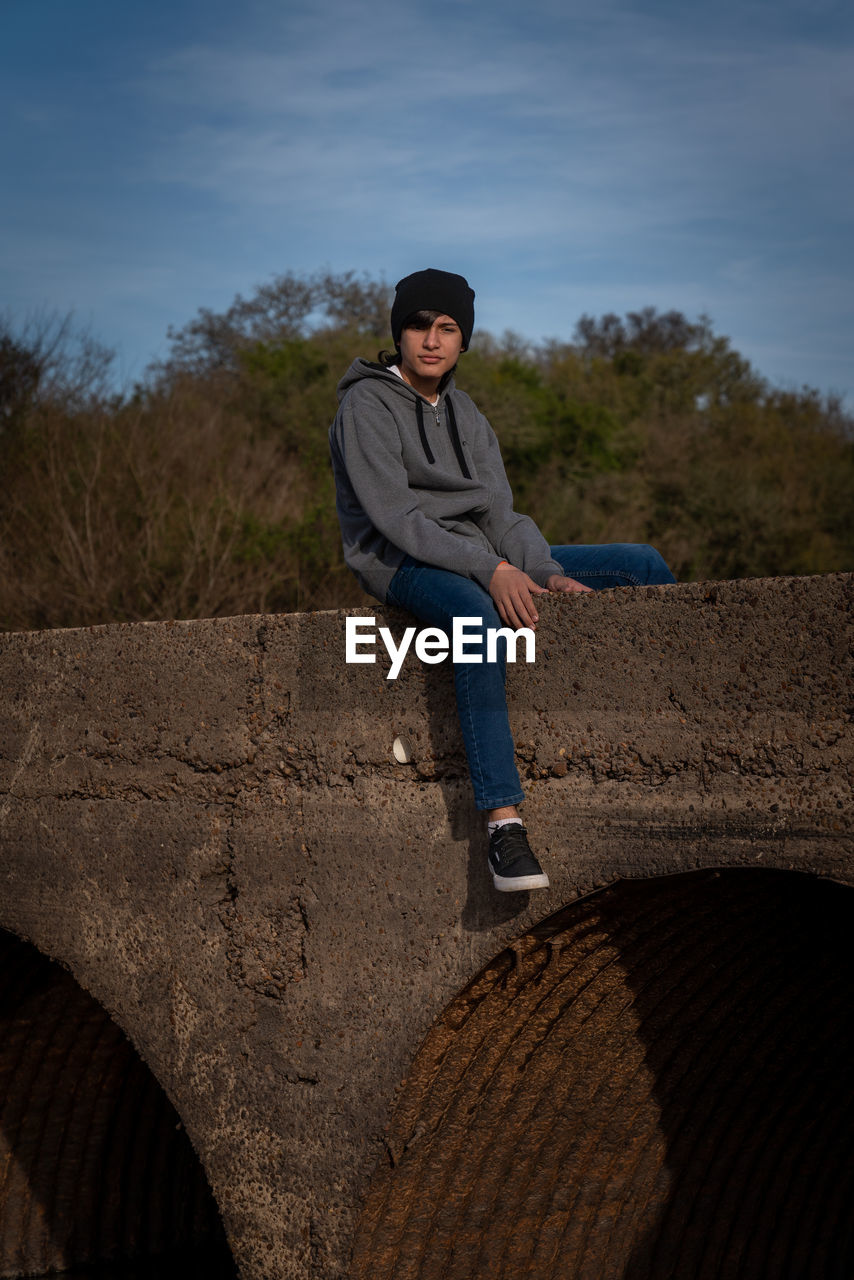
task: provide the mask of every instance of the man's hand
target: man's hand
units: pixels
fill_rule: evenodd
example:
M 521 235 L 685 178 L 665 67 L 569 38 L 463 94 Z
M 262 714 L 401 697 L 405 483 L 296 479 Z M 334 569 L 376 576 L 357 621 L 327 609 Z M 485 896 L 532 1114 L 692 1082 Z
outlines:
M 525 573 L 506 563 L 498 564 L 489 583 L 489 592 L 494 602 L 502 622 L 516 630 L 525 627 L 534 628 L 539 619 L 534 604 L 533 596 L 547 593 Z M 560 579 L 567 582 L 572 580 Z
M 547 580 L 547 589 L 549 592 L 564 593 L 580 593 L 593 590 L 571 578 L 556 574 L 552 574 Z

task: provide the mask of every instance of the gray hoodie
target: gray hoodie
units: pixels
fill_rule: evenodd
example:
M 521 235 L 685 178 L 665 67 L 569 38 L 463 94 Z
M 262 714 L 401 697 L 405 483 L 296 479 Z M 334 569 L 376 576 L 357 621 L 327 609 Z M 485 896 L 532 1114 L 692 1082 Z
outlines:
M 345 559 L 366 591 L 385 602 L 391 580 L 406 555 L 473 579 L 487 590 L 496 566 L 503 560 L 525 571 L 541 587 L 551 574 L 563 572 L 531 518 L 516 513 L 495 433 L 469 397 L 448 380 L 435 407 L 391 370 L 358 358 L 338 385 L 339 409 L 329 433 Z

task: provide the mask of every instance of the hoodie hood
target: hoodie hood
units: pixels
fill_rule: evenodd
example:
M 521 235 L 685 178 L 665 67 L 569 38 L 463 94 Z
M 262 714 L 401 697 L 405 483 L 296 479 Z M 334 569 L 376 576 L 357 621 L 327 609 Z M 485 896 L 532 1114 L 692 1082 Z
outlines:
M 381 364 L 360 358 L 356 358 L 338 384 L 337 393 L 339 404 L 354 385 L 367 379 L 377 379 L 387 384 L 409 399 L 419 400 L 430 405 L 429 401 L 404 381 L 402 377 Z M 439 388 L 439 402 L 454 389 L 454 379 L 451 373 Z

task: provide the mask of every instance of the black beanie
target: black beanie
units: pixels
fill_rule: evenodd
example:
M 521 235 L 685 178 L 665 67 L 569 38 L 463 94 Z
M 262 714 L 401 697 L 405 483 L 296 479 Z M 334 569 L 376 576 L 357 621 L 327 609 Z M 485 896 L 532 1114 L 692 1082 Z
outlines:
M 462 275 L 435 269 L 426 269 L 409 275 L 398 282 L 391 312 L 391 329 L 395 346 L 399 346 L 404 321 L 416 311 L 431 310 L 449 316 L 456 321 L 462 332 L 464 348 L 468 348 L 474 324 L 474 292 Z

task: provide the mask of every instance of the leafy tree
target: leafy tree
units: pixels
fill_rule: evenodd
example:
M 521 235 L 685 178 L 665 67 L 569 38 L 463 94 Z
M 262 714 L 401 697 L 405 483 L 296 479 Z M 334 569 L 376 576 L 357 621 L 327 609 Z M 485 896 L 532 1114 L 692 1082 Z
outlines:
M 0 512 L 0 626 L 19 628 L 80 625 L 109 621 L 361 605 L 366 599 L 343 564 L 327 441 L 339 378 L 353 358 L 385 345 L 390 292 L 385 282 L 328 273 L 280 276 L 220 314 L 205 310 L 172 337 L 171 354 L 128 396 L 115 396 L 108 384 L 109 352 L 74 332 L 70 320 L 0 328 L 0 441 L 5 469 Z M 647 308 L 627 316 L 581 317 L 573 342 L 532 345 L 517 335 L 479 335 L 458 368 L 458 381 L 489 417 L 499 436 L 519 509 L 529 511 L 551 541 L 652 541 L 681 578 L 820 572 L 851 567 L 854 560 L 854 424 L 839 402 L 810 390 L 776 391 L 702 318 Z
M 0 332 L 0 424 L 7 426 L 17 421 L 34 402 L 42 375 L 42 367 L 36 353 L 17 340 L 8 332 Z
M 306 336 L 312 329 L 311 320 L 322 318 L 332 327 L 353 329 L 377 339 L 386 333 L 392 294 L 385 282 L 357 278 L 353 271 L 337 275 L 327 272 L 305 277 L 288 272 L 258 287 L 251 298 L 237 297 L 225 313 L 218 313 L 206 308 L 200 309 L 196 317 L 181 328 L 167 331 L 172 348 L 167 360 L 154 365 L 151 372 L 156 379 L 188 373 L 204 376 L 219 370 L 235 371 L 247 349 L 263 345 L 273 347 Z

